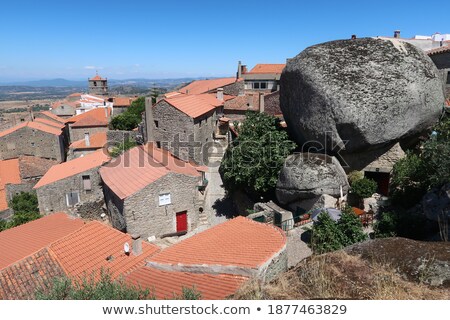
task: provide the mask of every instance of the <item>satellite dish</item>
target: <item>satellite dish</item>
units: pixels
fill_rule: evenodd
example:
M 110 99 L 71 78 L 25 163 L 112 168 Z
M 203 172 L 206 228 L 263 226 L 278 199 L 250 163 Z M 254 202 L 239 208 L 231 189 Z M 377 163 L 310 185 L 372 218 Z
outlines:
M 129 254 L 130 250 L 130 247 L 128 243 L 125 243 L 124 246 L 124 252 L 127 254 Z

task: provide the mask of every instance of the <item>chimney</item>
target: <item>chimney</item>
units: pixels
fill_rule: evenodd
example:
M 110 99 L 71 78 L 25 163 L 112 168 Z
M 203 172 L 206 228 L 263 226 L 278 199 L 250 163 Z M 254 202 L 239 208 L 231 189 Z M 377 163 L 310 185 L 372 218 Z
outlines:
M 238 69 L 236 77 L 237 79 L 241 78 L 242 74 L 242 66 L 241 61 L 238 61 Z
M 89 147 L 90 145 L 90 136 L 89 132 L 86 132 L 85 135 L 85 143 L 86 147 Z
M 264 113 L 264 93 L 260 92 L 259 95 L 259 111 L 260 113 Z
M 400 30 L 395 30 L 394 33 L 394 38 L 400 38 Z
M 251 94 L 247 96 L 247 103 L 248 109 L 252 109 L 253 107 L 253 95 Z
M 138 256 L 142 254 L 142 240 L 140 236 L 141 235 L 133 235 L 131 236 L 132 240 L 132 253 L 134 256 Z
M 104 108 L 105 112 L 105 115 L 106 119 L 109 119 L 108 107 L 105 106 Z
M 222 101 L 224 100 L 224 97 L 223 88 L 218 88 L 217 91 L 216 96 L 217 100 Z

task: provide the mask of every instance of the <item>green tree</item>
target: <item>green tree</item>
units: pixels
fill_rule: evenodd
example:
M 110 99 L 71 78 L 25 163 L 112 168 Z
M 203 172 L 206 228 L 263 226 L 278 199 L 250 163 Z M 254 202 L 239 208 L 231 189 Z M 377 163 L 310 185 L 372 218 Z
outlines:
M 133 101 L 127 111 L 129 113 L 137 115 L 137 116 L 141 117 L 141 115 L 145 110 L 145 98 L 146 97 L 142 96 Z
M 135 140 L 130 139 L 123 142 L 116 146 L 111 150 L 110 154 L 112 157 L 116 157 L 120 155 L 126 151 L 136 146 L 137 144 Z
M 282 166 L 286 158 L 295 148 L 296 144 L 290 140 L 287 133 L 280 128 L 278 119 L 272 116 L 262 113 L 252 112 L 248 112 L 246 116 L 246 120 L 237 128 L 238 136 L 230 145 L 225 154 L 219 170 L 223 180 L 225 188 L 229 191 L 239 189 L 243 189 L 258 194 L 263 194 L 274 190 Z
M 395 236 L 409 238 L 417 240 L 423 240 L 427 233 L 427 222 L 425 216 L 419 213 L 412 213 L 405 210 L 398 209 L 395 211 L 390 211 L 379 214 L 378 221 L 375 223 L 374 228 L 375 236 L 379 238 L 389 237 L 393 237 Z
M 341 230 L 336 223 L 325 211 L 319 214 L 317 221 L 314 224 L 311 230 L 311 247 L 315 254 L 320 254 L 337 250 L 343 248 L 344 239 L 344 235 Z
M 352 182 L 351 191 L 359 197 L 362 198 L 366 198 L 370 197 L 376 192 L 377 188 L 377 184 L 374 180 L 366 178 L 363 178 Z
M 39 213 L 38 202 L 37 197 L 35 193 L 22 192 L 19 194 L 15 195 L 11 201 L 10 200 L 9 206 L 14 212 L 10 221 L 0 220 L 0 231 L 2 231 L 40 218 L 41 216 Z
M 130 131 L 136 128 L 142 120 L 142 114 L 145 110 L 145 97 L 139 97 L 131 103 L 131 106 L 124 112 L 114 117 L 111 121 L 109 125 L 111 129 L 116 130 L 123 130 Z
M 364 241 L 367 239 L 367 235 L 364 232 L 362 223 L 360 219 L 353 211 L 348 205 L 342 212 L 341 216 L 337 224 L 338 227 L 342 233 L 343 237 L 342 238 L 342 244 L 344 247 L 356 243 Z

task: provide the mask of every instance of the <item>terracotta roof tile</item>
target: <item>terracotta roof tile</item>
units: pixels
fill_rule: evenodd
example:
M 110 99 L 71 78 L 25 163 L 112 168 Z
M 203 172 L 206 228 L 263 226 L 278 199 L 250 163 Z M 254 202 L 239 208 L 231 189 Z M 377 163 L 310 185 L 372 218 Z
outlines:
M 235 98 L 225 102 L 224 105 L 224 110 L 228 110 L 249 111 L 258 111 L 259 109 L 259 102 L 260 98 L 258 93 L 249 93 L 251 94 L 247 94 L 240 96 L 235 97 Z
M 88 79 L 91 80 L 107 80 L 101 77 L 97 74 L 97 75 L 92 78 Z
M 0 137 L 1 137 L 5 136 L 25 127 L 29 127 L 29 128 L 37 130 L 56 135 L 61 135 L 62 133 L 61 129 L 56 128 L 40 122 L 35 122 L 27 121 L 8 129 L 1 132 L 0 133 Z
M 71 123 L 78 125 L 79 122 L 82 123 L 81 121 L 90 118 L 92 118 L 92 120 L 87 120 L 87 122 L 93 123 L 95 122 L 101 125 L 106 125 L 108 124 L 108 120 L 104 108 L 100 107 L 101 108 L 96 108 L 74 116 L 66 120 L 66 122 Z M 111 111 L 108 107 L 108 114 L 111 115 Z M 73 124 L 72 127 L 74 126 Z
M 450 52 L 450 44 L 448 45 L 437 48 L 432 49 L 426 52 L 430 56 L 442 53 Z
M 70 145 L 70 149 L 99 149 L 105 147 L 107 143 L 107 135 L 106 131 L 104 132 L 100 132 L 90 135 L 90 145 L 86 147 L 86 143 L 85 139 L 82 139 L 74 142 Z
M 42 249 L 58 239 L 68 235 L 81 227 L 84 223 L 82 220 L 73 218 L 63 213 L 56 213 L 22 225 L 0 232 L 0 270 Z
M 199 274 L 180 272 L 164 271 L 149 267 L 142 267 L 129 274 L 126 278 L 126 282 L 135 285 L 139 285 L 143 288 L 147 288 L 156 295 L 156 299 L 173 299 L 174 295 L 181 295 L 183 287 L 188 288 L 194 287 L 201 294 L 201 298 L 207 300 L 218 300 L 223 299 L 235 293 L 237 290 L 247 279 L 246 277 L 231 275 L 220 274 L 216 275 L 206 274 Z
M 49 171 L 44 175 L 34 187 L 36 189 L 59 180 L 69 177 L 100 166 L 111 159 L 106 155 L 103 149 L 101 149 L 96 151 L 85 156 L 74 159 L 51 167 Z
M 148 185 L 169 173 L 173 172 L 193 176 L 201 176 L 194 166 L 175 157 L 166 150 L 157 148 L 152 144 L 134 147 L 101 168 L 100 169 L 100 174 L 104 182 L 119 198 L 123 199 L 142 189 Z
M 120 106 L 129 107 L 133 101 L 137 99 L 138 98 L 122 97 L 114 97 L 113 100 L 113 104 L 115 107 Z
M 150 258 L 149 261 L 159 264 L 170 265 L 214 265 L 231 266 L 255 268 L 261 266 L 286 246 L 286 237 L 283 231 L 276 227 L 261 223 L 242 217 L 237 217 L 204 231 L 178 243 L 164 250 L 160 253 Z
M 64 276 L 64 272 L 60 265 L 53 255 L 48 249 L 45 248 L 37 252 L 0 271 L 0 299 L 6 300 L 27 299 L 35 299 L 35 294 L 37 289 L 43 288 L 52 281 L 54 277 L 59 277 Z
M 60 162 L 56 160 L 43 158 L 32 156 L 20 156 L 19 161 L 20 175 L 22 179 L 27 179 L 31 178 L 42 177 L 51 167 L 60 163 Z
M 159 247 L 146 242 L 141 243 L 143 251 L 141 255 L 135 256 L 131 253 L 130 255 L 126 255 L 123 248 L 125 243 L 132 244 L 130 235 L 121 232 L 111 227 L 105 225 L 97 221 L 92 221 L 76 231 L 65 237 L 52 243 L 50 246 L 51 251 L 55 254 L 62 267 L 69 276 L 83 278 L 84 275 L 90 275 L 94 272 L 97 277 L 102 269 L 110 272 L 113 278 L 123 275 L 145 264 L 145 259 L 159 251 Z
M 281 74 L 285 66 L 285 64 L 256 64 L 254 68 L 250 70 L 247 74 Z
M 196 118 L 205 114 L 224 104 L 224 101 L 218 100 L 215 94 L 197 94 L 199 95 L 190 94 L 188 95 L 184 94 L 182 95 L 177 95 L 163 100 L 182 112 L 193 118 Z M 223 96 L 225 101 L 235 98 L 232 96 Z
M 42 111 L 44 112 L 39 112 L 42 114 L 62 124 L 65 124 L 66 120 L 54 114 L 50 111 Z
M 237 82 L 235 77 L 228 78 L 223 78 L 204 80 L 197 80 L 192 82 L 186 86 L 178 90 L 178 91 L 182 93 L 195 94 L 200 94 L 215 90 L 215 89 L 229 85 Z
M 0 161 L 0 211 L 6 210 L 8 207 L 8 203 L 6 195 L 5 185 L 9 183 L 17 184 L 21 183 L 21 179 L 19 167 L 19 161 L 16 157 L 15 159 L 3 160 Z
M 34 122 L 42 123 L 42 124 L 50 126 L 61 130 L 65 128 L 65 124 L 55 121 L 43 118 L 36 118 L 35 117 Z

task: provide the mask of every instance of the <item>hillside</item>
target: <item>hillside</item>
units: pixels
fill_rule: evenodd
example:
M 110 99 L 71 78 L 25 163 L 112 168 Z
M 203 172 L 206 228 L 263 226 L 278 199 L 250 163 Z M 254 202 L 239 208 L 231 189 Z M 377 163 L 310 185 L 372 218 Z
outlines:
M 250 283 L 241 288 L 233 298 L 238 299 L 450 299 L 450 243 L 420 242 L 402 238 L 388 238 L 369 241 L 348 247 L 344 250 L 311 257 L 304 260 L 290 270 L 284 273 L 274 281 L 262 287 L 255 282 Z

